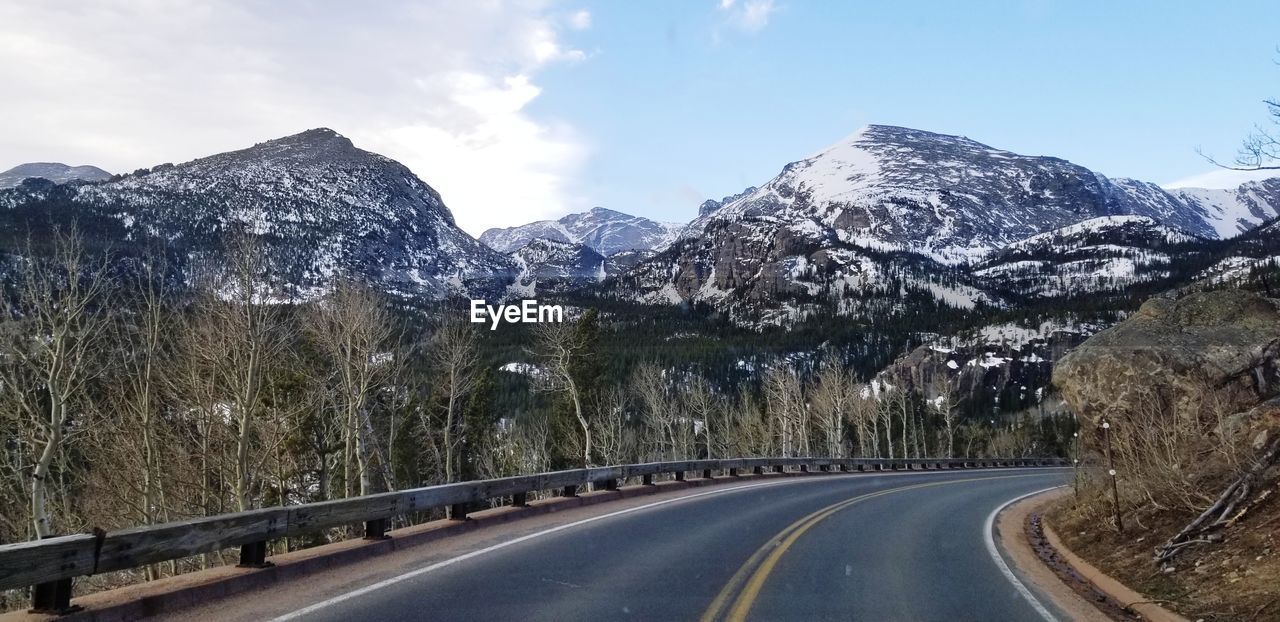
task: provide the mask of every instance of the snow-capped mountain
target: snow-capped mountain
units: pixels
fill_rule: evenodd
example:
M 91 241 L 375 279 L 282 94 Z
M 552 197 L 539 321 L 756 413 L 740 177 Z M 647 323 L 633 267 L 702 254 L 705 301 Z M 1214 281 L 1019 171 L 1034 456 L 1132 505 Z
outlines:
M 0 192 L 0 205 L 26 208 L 10 211 L 9 216 L 44 211 L 51 218 L 94 220 L 101 235 L 114 235 L 135 243 L 150 239 L 161 241 L 167 249 L 182 249 L 190 259 L 199 259 L 221 246 L 229 232 L 246 232 L 264 241 L 279 263 L 276 272 L 295 294 L 304 297 L 325 286 L 335 273 L 350 272 L 378 283 L 389 292 L 436 299 L 453 291 L 501 291 L 515 272 L 514 260 L 477 242 L 459 228 L 438 193 L 401 164 L 383 156 L 358 149 L 348 139 L 329 129 L 313 129 L 237 151 L 219 154 L 176 165 L 166 164 L 103 183 L 47 187 L 22 187 Z
M 1209 221 L 1220 238 L 1229 238 L 1257 226 L 1264 221 L 1275 218 L 1280 208 L 1280 177 L 1247 182 L 1232 190 L 1188 188 L 1175 189 L 1168 191 L 1189 205 L 1198 207 L 1209 215 Z
M 606 258 L 586 245 L 541 238 L 536 238 L 509 254 L 517 264 L 517 276 L 511 288 L 511 294 L 532 297 L 540 290 L 565 288 L 604 280 L 606 273 Z
M 42 178 L 60 184 L 75 180 L 86 181 L 102 181 L 111 178 L 111 173 L 97 167 L 88 165 L 74 166 L 58 163 L 37 162 L 21 164 L 6 171 L 0 173 L 0 188 L 9 188 L 17 186 L 24 180 L 30 178 Z
M 1277 213 L 1280 197 L 1273 194 L 1280 180 L 1257 182 L 1244 191 L 1202 195 L 1190 190 L 1171 193 L 1153 184 L 1124 179 L 1111 179 L 1059 158 L 1021 155 L 989 147 L 970 139 L 899 127 L 872 125 L 811 157 L 786 165 L 776 178 L 717 207 L 708 203 L 672 246 L 619 278 L 620 296 L 654 302 L 704 302 L 734 309 L 733 316 L 751 322 L 803 317 L 824 311 L 853 316 L 873 300 L 891 301 L 885 290 L 927 292 L 936 303 L 963 309 L 1001 301 L 987 286 L 999 274 L 991 258 L 1016 244 L 1035 246 L 1035 236 L 1101 218 L 1095 224 L 1123 242 L 1127 230 L 1154 227 L 1209 239 L 1244 230 Z M 1085 256 L 1100 250 L 1077 248 L 1069 270 L 1098 271 L 1101 284 L 1109 270 L 1124 270 L 1124 257 L 1118 255 L 1089 267 Z M 1063 230 L 1062 237 L 1081 236 L 1081 246 L 1098 237 L 1086 231 Z M 990 274 L 972 274 L 971 268 L 985 260 Z M 1104 220 L 1114 216 L 1141 216 L 1146 220 Z
M 1198 252 L 1197 243 L 1202 239 L 1160 224 L 1147 216 L 1108 216 L 1092 219 L 1029 237 L 1004 247 L 987 260 L 975 266 L 974 272 L 989 289 L 1012 291 L 1028 297 L 1050 297 L 1092 292 L 1120 290 L 1136 283 L 1156 281 L 1170 277 L 1173 264 L 1188 252 Z
M 713 221 L 735 221 L 763 217 L 791 226 L 826 228 L 843 240 L 927 254 L 948 263 L 968 260 L 1023 238 L 1099 216 L 1142 215 L 1203 237 L 1230 237 L 1276 215 L 1280 199 L 1280 179 L 1252 183 L 1237 191 L 1165 190 L 1156 185 L 1128 179 L 1111 179 L 1059 158 L 1022 155 L 993 148 L 967 138 L 899 127 L 871 125 L 813 156 L 787 165 L 774 180 L 696 219 L 685 234 L 699 235 Z
M 538 221 L 514 227 L 489 229 L 480 236 L 480 241 L 501 252 L 508 253 L 526 245 L 529 241 L 538 238 L 584 245 L 605 256 L 625 251 L 638 250 L 662 250 L 676 237 L 684 225 L 673 223 L 665 223 L 630 215 L 600 207 L 596 207 L 586 212 L 570 214 L 556 220 Z

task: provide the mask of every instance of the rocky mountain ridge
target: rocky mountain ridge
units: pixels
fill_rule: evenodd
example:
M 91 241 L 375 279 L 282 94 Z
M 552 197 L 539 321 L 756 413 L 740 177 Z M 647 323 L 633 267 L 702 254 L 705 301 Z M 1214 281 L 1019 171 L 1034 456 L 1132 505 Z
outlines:
M 960 309 L 1005 304 L 1010 288 L 1024 297 L 1042 298 L 1124 287 L 1134 282 L 1172 278 L 1177 270 L 1160 271 L 1156 264 L 1170 260 L 1158 250 L 1198 240 L 1213 241 L 1275 217 L 1280 206 L 1280 178 L 1251 183 L 1233 191 L 1166 190 L 1146 182 L 1109 178 L 1058 158 L 1020 155 L 987 146 L 967 138 L 875 124 L 809 158 L 788 164 L 776 178 L 718 206 L 709 201 L 672 246 L 618 278 L 616 296 L 652 303 L 702 303 L 725 308 L 739 323 L 761 325 L 798 322 L 815 314 L 859 315 L 873 298 L 881 308 L 910 291 L 925 293 L 935 303 Z M 1016 264 L 1014 256 L 1045 253 L 1053 240 L 1076 245 L 1036 264 Z M 1100 231 L 1071 230 L 1084 221 Z M 1088 241 L 1099 236 L 1113 238 L 1121 244 Z
M 659 251 L 667 247 L 685 225 L 659 222 L 596 206 L 587 212 L 569 214 L 557 220 L 544 220 L 513 227 L 488 229 L 480 235 L 480 241 L 500 252 L 511 253 L 537 238 L 584 245 L 605 256 L 627 251 Z
M 348 273 L 369 280 L 395 295 L 435 299 L 454 293 L 500 291 L 515 273 L 514 260 L 483 245 L 458 228 L 438 193 L 397 161 L 356 148 L 350 140 L 325 127 L 180 164 L 165 164 L 105 182 L 73 185 L 28 185 L 0 192 L 0 205 L 7 208 L 5 228 L 15 231 L 36 222 L 69 225 L 71 219 L 95 223 L 99 234 L 135 244 L 152 239 L 193 261 L 216 253 L 230 235 L 250 234 L 265 242 L 278 262 L 278 277 L 294 296 L 305 298 L 323 290 L 335 274 Z
M 71 166 L 62 163 L 52 162 L 35 162 L 21 164 L 0 173 L 0 189 L 16 187 L 26 179 L 33 178 L 46 179 L 55 183 L 61 184 L 73 181 L 103 181 L 111 178 L 112 174 L 100 168 L 91 165 Z

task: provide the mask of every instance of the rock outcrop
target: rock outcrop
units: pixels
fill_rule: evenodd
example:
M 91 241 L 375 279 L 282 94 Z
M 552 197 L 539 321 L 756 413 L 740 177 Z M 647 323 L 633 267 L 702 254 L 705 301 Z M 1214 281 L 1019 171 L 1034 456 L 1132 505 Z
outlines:
M 1240 413 L 1280 394 L 1280 301 L 1242 290 L 1222 290 L 1190 294 L 1176 299 L 1162 297 L 1149 300 L 1132 316 L 1114 327 L 1098 333 L 1063 358 L 1054 369 L 1053 380 L 1067 402 L 1080 417 L 1096 422 L 1103 417 L 1122 418 L 1159 397 L 1176 413 L 1192 413 L 1211 396 L 1219 413 Z

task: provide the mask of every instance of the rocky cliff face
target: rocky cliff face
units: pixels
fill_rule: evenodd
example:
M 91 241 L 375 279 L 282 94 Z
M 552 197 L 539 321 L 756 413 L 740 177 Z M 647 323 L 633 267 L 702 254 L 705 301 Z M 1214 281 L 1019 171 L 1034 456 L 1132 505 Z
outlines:
M 1095 335 L 1062 359 L 1054 369 L 1053 380 L 1068 404 L 1080 415 L 1096 422 L 1105 417 L 1124 417 L 1161 399 L 1170 412 L 1194 413 L 1208 407 L 1204 400 L 1211 397 L 1214 409 L 1227 414 L 1243 411 L 1280 394 L 1280 301 L 1237 289 L 1195 293 L 1176 299 L 1157 297 L 1144 304 L 1136 314 L 1115 326 Z
M 589 247 L 580 244 L 537 238 L 510 254 L 516 262 L 518 272 L 512 288 L 522 295 L 533 296 L 539 291 L 554 291 L 597 282 L 604 279 L 606 274 L 606 258 Z

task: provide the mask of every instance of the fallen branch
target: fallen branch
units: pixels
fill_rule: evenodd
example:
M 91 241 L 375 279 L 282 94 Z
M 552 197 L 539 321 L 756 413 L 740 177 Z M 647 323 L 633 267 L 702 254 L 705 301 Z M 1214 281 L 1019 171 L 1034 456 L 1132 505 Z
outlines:
M 1154 561 L 1158 565 L 1169 561 L 1188 544 L 1202 541 L 1190 539 L 1234 522 L 1244 512 L 1244 508 L 1237 513 L 1241 503 L 1247 501 L 1256 479 L 1269 467 L 1280 460 L 1280 435 L 1278 435 L 1252 464 L 1249 469 L 1227 487 L 1219 496 L 1212 505 L 1163 545 L 1156 549 Z

